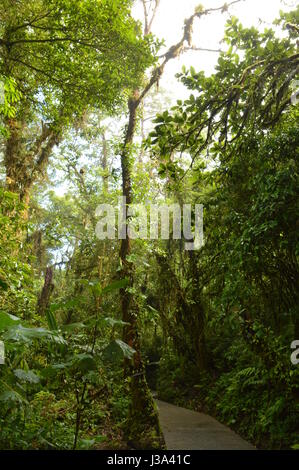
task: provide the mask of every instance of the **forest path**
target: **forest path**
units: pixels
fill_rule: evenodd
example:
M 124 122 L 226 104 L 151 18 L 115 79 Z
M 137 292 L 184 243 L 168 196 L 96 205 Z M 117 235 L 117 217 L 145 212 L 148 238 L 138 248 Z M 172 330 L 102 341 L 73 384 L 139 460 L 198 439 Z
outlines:
M 244 440 L 230 429 L 217 421 L 217 420 L 206 414 L 193 411 L 158 400 L 156 400 L 159 414 L 160 423 L 164 436 L 168 450 L 256 450 L 253 446 Z

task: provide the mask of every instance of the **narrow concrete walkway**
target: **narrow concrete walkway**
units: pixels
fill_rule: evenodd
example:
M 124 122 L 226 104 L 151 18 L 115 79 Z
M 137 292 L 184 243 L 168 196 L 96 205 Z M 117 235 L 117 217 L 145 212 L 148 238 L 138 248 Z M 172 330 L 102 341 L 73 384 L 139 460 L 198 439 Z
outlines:
M 156 400 L 159 413 L 160 422 L 168 450 L 256 450 L 253 446 L 244 440 L 229 428 L 223 425 L 213 418 L 208 415 L 172 405 L 162 401 Z

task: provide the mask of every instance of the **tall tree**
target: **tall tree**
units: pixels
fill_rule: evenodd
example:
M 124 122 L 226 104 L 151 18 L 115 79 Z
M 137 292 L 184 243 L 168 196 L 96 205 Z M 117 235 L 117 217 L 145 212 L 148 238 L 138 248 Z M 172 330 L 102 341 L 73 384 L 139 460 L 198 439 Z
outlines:
M 131 0 L 86 0 L 79 2 L 75 0 L 33 0 L 16 2 L 12 0 L 4 0 L 0 7 L 0 76 L 5 80 L 13 80 L 22 97 L 16 105 L 16 114 L 5 115 L 4 119 L 7 132 L 5 142 L 4 160 L 7 188 L 19 194 L 21 200 L 28 203 L 30 190 L 34 182 L 46 167 L 53 148 L 62 140 L 64 130 L 81 117 L 85 109 L 89 106 L 98 107 L 112 113 L 123 103 L 125 91 L 137 85 L 144 69 L 152 62 L 150 46 L 151 40 L 144 40 L 141 36 L 138 24 L 133 20 L 130 14 Z

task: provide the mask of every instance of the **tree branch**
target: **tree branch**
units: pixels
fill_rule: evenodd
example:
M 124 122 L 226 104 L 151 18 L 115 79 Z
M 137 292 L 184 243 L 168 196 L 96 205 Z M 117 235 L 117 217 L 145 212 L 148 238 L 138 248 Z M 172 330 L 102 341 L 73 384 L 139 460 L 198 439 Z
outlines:
M 152 15 L 152 17 L 149 23 L 149 32 L 151 31 L 153 22 L 155 18 L 157 12 L 160 4 L 160 0 L 155 0 L 155 5 Z
M 153 1 L 155 1 L 155 3 L 152 14 L 151 18 L 149 20 L 149 12 L 147 9 L 146 4 L 146 0 L 142 0 L 143 7 L 144 11 L 144 18 L 145 22 L 144 35 L 147 36 L 151 31 L 153 23 L 154 20 L 159 7 L 160 1 L 161 0 L 150 0 L 150 4 Z
M 220 49 L 215 49 L 205 48 L 193 46 L 191 47 L 184 47 L 183 52 L 193 51 L 210 52 L 219 53 L 224 52 Z
M 192 36 L 194 20 L 201 17 L 217 11 L 227 12 L 230 6 L 241 2 L 246 0 L 235 0 L 219 7 L 213 8 L 197 11 L 195 13 L 185 20 L 184 25 L 185 23 L 183 35 L 180 41 L 176 44 L 170 47 L 164 56 L 165 58 L 163 62 L 155 68 L 150 79 L 148 83 L 136 101 L 136 108 L 154 85 L 158 83 L 164 71 L 166 64 L 171 60 L 179 56 L 184 50 L 184 44 L 186 40 L 191 48 L 192 46 Z

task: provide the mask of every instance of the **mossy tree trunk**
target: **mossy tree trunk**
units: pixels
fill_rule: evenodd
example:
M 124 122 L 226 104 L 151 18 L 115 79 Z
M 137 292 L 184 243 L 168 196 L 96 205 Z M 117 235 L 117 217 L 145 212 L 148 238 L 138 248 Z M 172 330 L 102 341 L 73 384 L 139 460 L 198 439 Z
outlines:
M 51 267 L 47 267 L 46 270 L 45 274 L 44 285 L 40 294 L 37 304 L 37 314 L 44 316 L 48 307 L 49 307 L 51 295 L 54 289 L 53 278 L 53 268 Z
M 129 443 L 136 448 L 143 449 L 158 449 L 164 447 L 164 439 L 160 429 L 157 411 L 150 391 L 147 384 L 145 374 L 145 368 L 141 357 L 140 344 L 138 330 L 138 306 L 131 291 L 134 285 L 134 265 L 127 259 L 131 252 L 131 242 L 128 229 L 129 219 L 126 210 L 126 218 L 125 222 L 126 230 L 126 237 L 122 240 L 121 245 L 120 256 L 123 268 L 122 276 L 129 280 L 128 288 L 121 291 L 121 300 L 123 321 L 127 324 L 124 328 L 123 335 L 123 340 L 133 348 L 136 352 L 133 357 L 132 361 L 125 360 L 125 376 L 129 382 L 131 401 L 130 411 L 125 430 L 126 437 Z M 127 208 L 132 203 L 131 162 L 131 151 L 136 127 L 137 111 L 140 102 L 137 90 L 129 101 L 129 123 L 126 130 L 125 140 L 121 157 L 123 186 L 123 195 L 126 199 Z
M 30 200 L 30 192 L 33 185 L 46 167 L 54 146 L 60 143 L 61 133 L 49 127 L 44 126 L 39 136 L 30 148 L 28 148 L 26 132 L 26 125 L 24 119 L 18 119 L 14 118 L 6 120 L 6 127 L 9 134 L 6 141 L 4 156 L 4 163 L 6 171 L 6 186 L 8 191 L 18 194 L 20 200 L 25 206 L 23 214 L 24 219 L 28 220 L 28 207 Z

